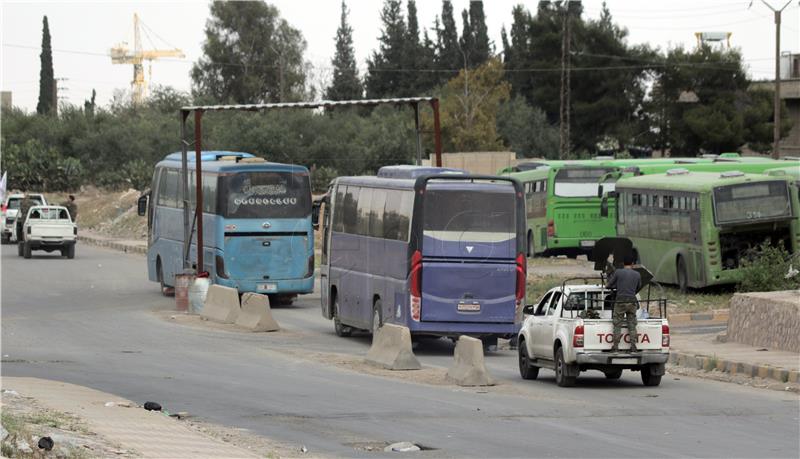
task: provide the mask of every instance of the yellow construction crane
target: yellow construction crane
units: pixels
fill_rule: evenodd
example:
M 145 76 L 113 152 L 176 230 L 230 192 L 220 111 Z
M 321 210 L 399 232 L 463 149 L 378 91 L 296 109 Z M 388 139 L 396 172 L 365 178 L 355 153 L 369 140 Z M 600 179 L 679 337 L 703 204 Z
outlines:
M 140 22 L 138 14 L 134 14 L 134 49 L 130 50 L 127 46 L 127 42 L 122 42 L 111 48 L 110 53 L 112 64 L 133 64 L 133 79 L 131 83 L 132 95 L 132 100 L 134 105 L 138 105 L 142 103 L 146 97 L 147 87 L 144 74 L 143 61 L 145 60 L 149 61 L 149 75 L 148 80 L 152 79 L 152 61 L 162 57 L 173 57 L 184 58 L 185 54 L 179 48 L 157 50 L 159 49 L 144 50 L 142 46 L 140 30 Z

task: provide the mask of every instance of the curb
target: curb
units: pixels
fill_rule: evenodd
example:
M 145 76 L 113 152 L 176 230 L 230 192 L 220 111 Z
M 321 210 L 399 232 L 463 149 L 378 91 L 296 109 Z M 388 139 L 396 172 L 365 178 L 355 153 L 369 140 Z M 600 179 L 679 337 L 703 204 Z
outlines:
M 773 380 L 784 383 L 800 383 L 800 372 L 797 370 L 789 370 L 784 368 L 767 365 L 752 364 L 739 362 L 717 358 L 716 356 L 698 355 L 676 351 L 671 351 L 669 357 L 669 363 L 673 365 L 692 369 L 703 370 L 709 372 L 715 370 L 733 375 L 741 375 L 749 377 L 756 377 Z
M 99 247 L 103 247 L 127 253 L 133 253 L 143 255 L 147 255 L 147 249 L 144 247 L 126 244 L 113 240 L 97 238 L 90 236 L 82 235 L 78 234 L 78 240 L 87 244 Z
M 670 314 L 668 317 L 670 324 L 685 323 L 695 321 L 713 321 L 726 322 L 729 317 L 729 309 L 716 309 L 709 312 L 691 313 L 680 313 Z

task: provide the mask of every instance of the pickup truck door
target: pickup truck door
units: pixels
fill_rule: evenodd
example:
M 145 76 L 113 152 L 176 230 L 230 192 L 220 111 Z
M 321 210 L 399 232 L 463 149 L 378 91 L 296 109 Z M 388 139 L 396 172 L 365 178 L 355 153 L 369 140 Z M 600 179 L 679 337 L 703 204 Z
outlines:
M 536 327 L 534 331 L 534 355 L 538 358 L 553 360 L 553 347 L 554 325 L 556 318 L 555 312 L 562 295 L 561 291 L 554 291 L 546 308 L 545 315 L 536 321 Z

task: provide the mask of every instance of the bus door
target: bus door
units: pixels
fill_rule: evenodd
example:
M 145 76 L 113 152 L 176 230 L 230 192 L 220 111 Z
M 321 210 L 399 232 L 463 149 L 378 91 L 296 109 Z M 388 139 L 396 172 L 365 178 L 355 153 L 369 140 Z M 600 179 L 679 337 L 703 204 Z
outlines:
M 328 319 L 332 318 L 332 314 L 329 293 L 330 288 L 329 269 L 330 225 L 331 222 L 330 217 L 331 212 L 330 199 L 330 188 L 329 192 L 322 198 L 314 203 L 314 212 L 319 220 L 319 213 L 322 212 L 321 226 L 320 228 L 322 241 L 320 267 L 320 288 L 322 315 Z
M 513 323 L 515 318 L 515 305 L 517 282 L 516 258 L 518 254 L 517 198 L 513 184 L 467 185 L 453 184 L 429 186 L 424 195 L 422 217 L 422 273 L 421 277 L 422 295 L 420 317 L 423 322 L 460 322 Z

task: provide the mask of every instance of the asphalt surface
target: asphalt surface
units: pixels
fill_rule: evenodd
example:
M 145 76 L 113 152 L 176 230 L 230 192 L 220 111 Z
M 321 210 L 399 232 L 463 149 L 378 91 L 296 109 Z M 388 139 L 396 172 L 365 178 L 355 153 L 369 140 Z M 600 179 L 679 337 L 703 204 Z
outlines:
M 158 401 L 172 412 L 187 411 L 210 422 L 251 430 L 257 434 L 307 447 L 310 454 L 365 457 L 744 457 L 800 457 L 800 400 L 796 394 L 757 389 L 726 383 L 667 375 L 659 388 L 642 387 L 638 373 L 626 372 L 619 381 L 606 381 L 600 372 L 582 373 L 575 388 L 557 388 L 551 371 L 543 370 L 538 381 L 522 381 L 517 374 L 515 351 L 498 351 L 487 355 L 487 367 L 500 384 L 500 390 L 424 384 L 366 374 L 330 364 L 297 358 L 298 352 L 364 355 L 369 347 L 369 337 L 337 338 L 330 322 L 320 317 L 318 295 L 305 296 L 293 306 L 273 310 L 284 331 L 268 334 L 250 334 L 177 324 L 157 312 L 172 309 L 174 299 L 161 297 L 155 284 L 146 281 L 144 257 L 79 245 L 74 261 L 37 252 L 31 260 L 18 259 L 15 246 L 2 246 L 2 375 L 39 377 L 81 384 L 137 401 Z M 425 367 L 451 365 L 453 345 L 441 340 L 422 344 L 416 352 Z M 409 440 L 432 449 L 415 453 L 373 453 L 353 448 L 354 443 L 378 443 Z

